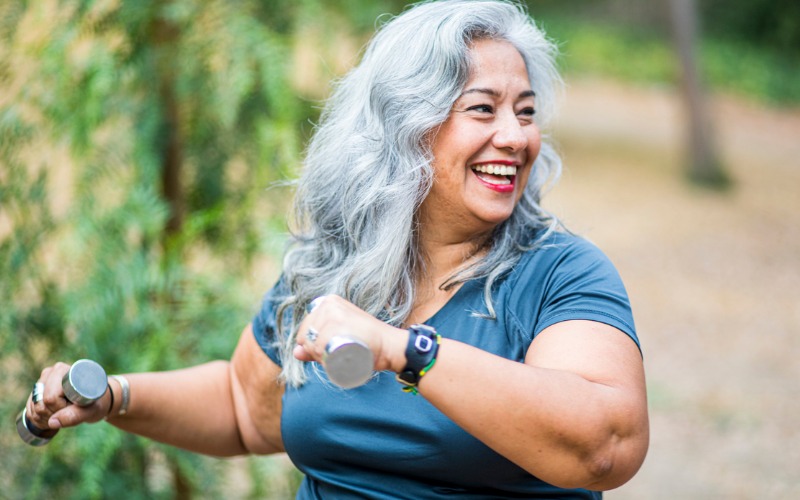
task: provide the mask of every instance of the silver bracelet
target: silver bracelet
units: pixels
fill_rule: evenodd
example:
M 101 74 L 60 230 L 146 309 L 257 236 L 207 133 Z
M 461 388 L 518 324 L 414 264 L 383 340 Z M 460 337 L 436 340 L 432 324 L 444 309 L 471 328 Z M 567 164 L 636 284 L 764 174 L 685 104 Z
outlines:
M 127 413 L 130 400 L 130 386 L 127 378 L 122 375 L 111 375 L 110 377 L 116 380 L 120 384 L 122 391 L 121 405 L 120 409 L 117 414 L 119 416 L 125 415 Z

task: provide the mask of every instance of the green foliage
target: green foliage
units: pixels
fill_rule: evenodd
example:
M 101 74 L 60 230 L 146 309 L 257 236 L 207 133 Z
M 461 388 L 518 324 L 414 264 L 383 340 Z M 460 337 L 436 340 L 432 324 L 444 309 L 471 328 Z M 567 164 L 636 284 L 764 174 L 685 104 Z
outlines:
M 567 18 L 560 15 L 546 15 L 539 18 L 541 24 L 551 38 L 560 43 L 562 69 L 568 74 L 589 75 L 602 75 L 640 83 L 677 84 L 679 77 L 677 58 L 667 36 L 660 31 L 616 23 L 599 23 Z M 739 40 L 705 37 L 698 46 L 698 58 L 706 83 L 713 89 L 734 93 L 771 103 L 800 104 L 800 56 L 774 51 L 769 48 Z
M 702 0 L 698 2 L 698 7 L 703 17 L 703 26 L 707 32 L 717 38 L 735 42 L 740 45 L 752 45 L 769 48 L 773 54 L 781 54 L 796 61 L 800 56 L 800 3 L 794 0 Z
M 299 29 L 315 25 L 324 36 L 360 38 L 380 12 L 401 10 L 403 1 L 302 1 L 148 0 L 127 1 L 85 0 L 38 2 L 11 0 L 0 3 L 0 296 L 0 418 L 13 422 L 41 369 L 57 360 L 95 359 L 111 372 L 171 369 L 230 356 L 241 329 L 248 322 L 269 283 L 248 284 L 256 262 L 283 249 L 287 193 L 272 182 L 292 177 L 318 105 L 300 100 L 289 81 L 302 69 L 291 67 Z M 48 446 L 36 449 L 24 446 L 14 433 L 0 433 L 4 468 L 0 473 L 0 491 L 13 498 L 124 498 L 225 497 L 225 462 L 187 453 L 124 433 L 100 423 L 62 431 Z M 254 457 L 247 462 L 253 496 L 292 496 L 300 477 L 284 463 Z M 178 179 L 170 188 L 168 174 Z
M 656 82 L 673 81 L 677 79 L 677 69 L 671 49 L 663 40 L 650 34 L 604 23 L 587 23 L 555 17 L 539 20 L 547 35 L 559 44 L 561 66 L 565 72 L 575 74 L 599 74 L 636 82 Z
M 260 299 L 245 284 L 265 240 L 283 239 L 273 220 L 281 216 L 283 192 L 274 190 L 270 205 L 262 194 L 272 181 L 292 175 L 301 150 L 300 126 L 311 118 L 287 82 L 291 30 L 272 24 L 268 6 L 253 2 L 143 1 L 118 3 L 99 1 L 73 2 L 4 2 L 0 9 L 0 193 L 0 367 L 3 394 L 0 414 L 5 422 L 13 421 L 41 368 L 57 360 L 96 359 L 110 372 L 169 369 L 230 356 L 239 334 Z M 206 498 L 225 497 L 217 477 L 223 462 L 158 445 L 101 424 L 65 430 L 44 449 L 29 448 L 8 432 L 0 437 L 4 466 L 0 476 L 0 490 L 14 498 L 172 498 L 180 481 Z M 170 147 L 177 149 L 184 199 L 184 223 L 172 234 L 164 232 L 172 210 L 161 181 Z
M 751 96 L 768 103 L 781 104 L 800 105 L 800 53 L 794 56 L 788 53 L 781 53 L 733 40 L 711 39 L 704 42 L 701 47 L 700 60 L 707 80 L 714 87 L 734 92 L 746 96 Z
M 42 367 L 60 359 L 94 358 L 112 372 L 170 369 L 229 356 L 243 325 L 248 321 L 268 282 L 254 290 L 246 283 L 259 256 L 282 250 L 286 193 L 270 186 L 273 181 L 292 177 L 319 103 L 300 100 L 290 78 L 312 69 L 292 67 L 292 54 L 301 32 L 321 34 L 322 42 L 348 36 L 356 50 L 381 13 L 399 13 L 407 3 L 397 0 L 278 0 L 269 2 L 212 0 L 67 0 L 47 2 L 0 1 L 0 302 L 0 419 L 12 422 Z M 64 431 L 45 449 L 26 448 L 12 432 L 0 433 L 0 491 L 12 498 L 173 498 L 183 485 L 207 498 L 225 498 L 224 462 L 168 448 L 99 424 Z M 796 2 L 733 2 L 741 7 L 720 13 L 729 2 L 707 0 L 702 6 L 709 34 L 701 45 L 701 60 L 711 85 L 778 102 L 800 103 L 798 52 Z M 563 63 L 567 72 L 596 73 L 645 82 L 674 82 L 677 77 L 675 58 L 664 33 L 648 17 L 641 26 L 596 19 L 605 2 L 538 0 L 530 7 L 552 38 L 562 42 Z M 254 497 L 290 497 L 300 477 L 268 458 L 252 457 L 246 463 Z M 179 193 L 167 193 L 162 179 L 168 169 L 179 175 Z M 176 206 L 182 207 L 183 219 L 170 230 Z M 578 11 L 591 5 L 590 16 Z
M 698 46 L 698 60 L 706 83 L 714 90 L 735 93 L 768 103 L 800 105 L 800 15 L 800 3 L 791 0 L 769 1 L 738 0 L 731 2 L 719 0 L 698 0 L 700 35 Z M 576 0 L 537 0 L 528 2 L 531 12 L 551 38 L 559 42 L 562 53 L 561 62 L 566 73 L 602 75 L 641 83 L 676 84 L 679 76 L 677 57 L 670 41 L 666 2 L 657 6 L 620 0 L 598 0 L 591 2 Z

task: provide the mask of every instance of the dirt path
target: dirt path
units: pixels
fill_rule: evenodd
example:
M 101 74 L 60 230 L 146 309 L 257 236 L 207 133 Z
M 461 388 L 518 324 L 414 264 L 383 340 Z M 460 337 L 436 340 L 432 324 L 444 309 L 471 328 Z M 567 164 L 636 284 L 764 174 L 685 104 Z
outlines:
M 800 110 L 771 110 L 728 98 L 715 99 L 713 105 L 718 143 L 724 160 L 737 185 L 726 194 L 701 191 L 686 184 L 681 175 L 682 114 L 679 101 L 669 89 L 636 89 L 607 82 L 572 81 L 554 135 L 562 146 L 566 167 L 563 179 L 546 203 L 574 230 L 596 242 L 616 262 L 631 294 L 646 361 L 650 399 L 652 435 L 649 455 L 640 473 L 627 485 L 605 496 L 612 499 L 800 498 L 800 216 Z

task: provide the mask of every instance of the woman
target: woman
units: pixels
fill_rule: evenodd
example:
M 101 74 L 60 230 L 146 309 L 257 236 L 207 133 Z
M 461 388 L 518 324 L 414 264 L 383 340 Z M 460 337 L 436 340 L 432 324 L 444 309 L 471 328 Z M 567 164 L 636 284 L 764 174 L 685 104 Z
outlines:
M 551 115 L 556 83 L 552 48 L 518 4 L 494 1 L 421 3 L 385 25 L 371 41 L 361 63 L 340 83 L 311 142 L 296 199 L 298 231 L 279 282 L 265 297 L 261 311 L 243 333 L 230 363 L 219 361 L 175 372 L 131 374 L 111 381 L 111 391 L 87 409 L 66 404 L 59 382 L 69 365 L 60 363 L 43 371 L 44 400 L 26 408 L 34 424 L 43 428 L 67 427 L 104 418 L 119 428 L 193 451 L 221 456 L 286 451 L 305 476 L 298 498 L 438 498 L 457 493 L 468 498 L 593 498 L 628 481 L 642 464 L 649 440 L 643 365 L 626 292 L 613 266 L 596 247 L 564 231 L 538 204 L 544 183 L 559 173 L 559 159 L 539 133 Z M 344 334 L 364 343 L 373 353 L 375 375 L 365 384 L 348 391 L 331 385 L 321 367 L 329 340 Z

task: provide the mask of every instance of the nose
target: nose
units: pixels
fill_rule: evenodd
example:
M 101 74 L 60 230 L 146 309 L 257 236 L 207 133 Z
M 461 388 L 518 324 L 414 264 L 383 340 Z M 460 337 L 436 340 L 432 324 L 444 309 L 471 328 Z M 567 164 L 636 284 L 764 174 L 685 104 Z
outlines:
M 496 119 L 496 129 L 494 133 L 492 142 L 495 147 L 499 149 L 505 149 L 514 152 L 522 151 L 528 144 L 528 136 L 518 118 L 513 112 L 504 113 Z M 535 126 L 531 124 L 527 126 Z

